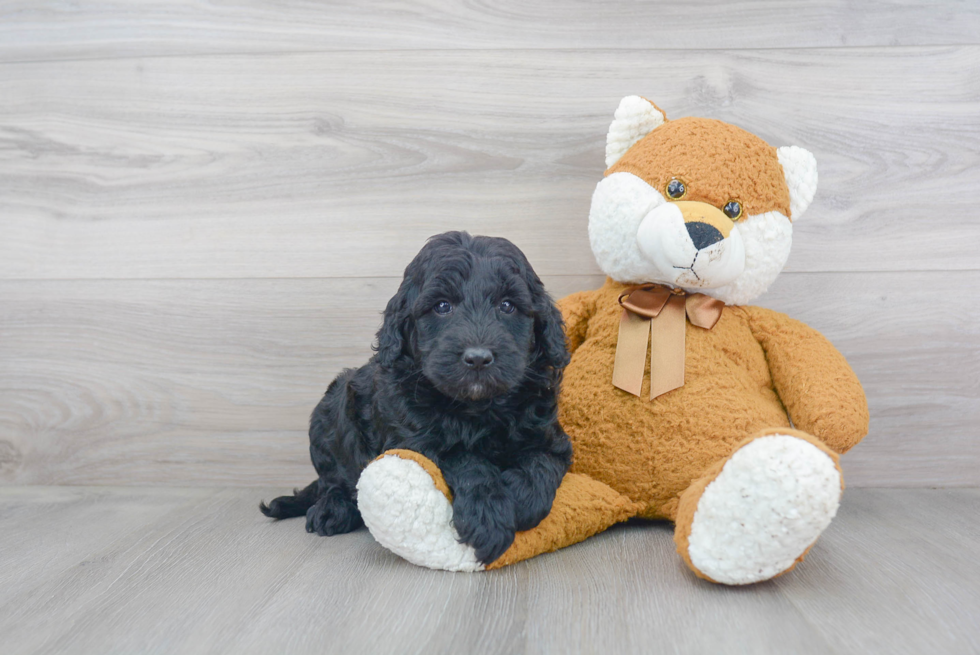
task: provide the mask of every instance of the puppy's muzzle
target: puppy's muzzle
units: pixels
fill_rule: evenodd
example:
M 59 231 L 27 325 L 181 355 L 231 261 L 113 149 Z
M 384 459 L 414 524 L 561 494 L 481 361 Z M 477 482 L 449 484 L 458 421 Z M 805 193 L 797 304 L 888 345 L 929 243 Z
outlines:
M 494 362 L 494 357 L 492 352 L 485 348 L 466 348 L 461 359 L 467 368 L 475 370 L 480 370 L 489 366 Z

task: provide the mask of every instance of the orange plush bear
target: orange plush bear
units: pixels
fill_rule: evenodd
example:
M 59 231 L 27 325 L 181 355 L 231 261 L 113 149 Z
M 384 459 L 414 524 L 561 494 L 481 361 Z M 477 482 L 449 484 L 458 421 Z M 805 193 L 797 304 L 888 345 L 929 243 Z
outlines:
M 669 119 L 651 102 L 632 95 L 622 100 L 607 136 L 606 173 L 593 195 L 588 232 L 596 261 L 609 278 L 599 290 L 576 293 L 560 301 L 571 358 L 563 383 L 559 417 L 575 448 L 574 464 L 558 491 L 552 512 L 537 528 L 518 534 L 511 549 L 486 568 L 495 568 L 576 542 L 632 516 L 672 520 L 679 554 L 698 576 L 721 583 L 746 584 L 771 578 L 793 568 L 835 516 L 843 484 L 837 459 L 868 432 L 868 410 L 861 386 L 841 354 L 818 332 L 778 312 L 745 305 L 766 290 L 782 269 L 790 252 L 793 225 L 813 199 L 817 178 L 814 156 L 799 147 L 775 148 L 740 128 L 716 120 L 696 118 Z M 452 570 L 482 570 L 471 549 L 454 538 L 450 492 L 435 465 L 415 453 L 391 452 L 366 468 L 358 485 L 358 503 L 366 523 L 380 543 L 419 565 Z

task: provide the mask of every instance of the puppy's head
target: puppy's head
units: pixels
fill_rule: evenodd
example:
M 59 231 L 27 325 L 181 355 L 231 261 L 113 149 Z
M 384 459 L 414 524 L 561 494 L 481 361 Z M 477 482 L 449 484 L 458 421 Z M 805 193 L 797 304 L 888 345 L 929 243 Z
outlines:
M 512 391 L 525 380 L 554 385 L 568 361 L 561 316 L 522 252 L 506 239 L 470 235 L 464 232 L 450 232 L 432 237 L 406 269 L 401 286 L 384 311 L 384 322 L 378 333 L 377 362 L 386 367 L 402 366 L 417 369 L 439 392 L 451 398 L 472 401 L 489 399 Z

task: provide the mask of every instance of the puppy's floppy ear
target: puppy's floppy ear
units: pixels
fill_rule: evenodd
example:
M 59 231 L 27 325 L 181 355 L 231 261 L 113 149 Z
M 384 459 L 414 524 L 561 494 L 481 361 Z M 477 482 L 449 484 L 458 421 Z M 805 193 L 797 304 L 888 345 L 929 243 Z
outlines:
M 461 233 L 467 237 L 466 233 L 452 232 L 431 237 L 405 269 L 403 279 L 398 290 L 388 303 L 383 314 L 383 323 L 377 334 L 377 345 L 373 347 L 377 353 L 377 361 L 381 366 L 390 367 L 404 354 L 414 357 L 415 327 L 413 313 L 413 306 L 419 296 L 430 265 L 441 247 L 447 243 L 458 243 Z
M 405 337 L 403 331 L 403 324 L 406 319 L 404 281 L 398 291 L 389 301 L 383 313 L 383 323 L 377 334 L 377 343 L 374 348 L 376 350 L 378 363 L 385 367 L 391 367 L 404 351 Z
M 501 239 L 519 274 L 526 285 L 531 296 L 532 308 L 534 320 L 534 339 L 533 366 L 548 378 L 552 386 L 560 381 L 563 370 L 570 360 L 566 345 L 562 315 L 545 289 L 543 284 L 520 249 L 511 242 Z
M 549 375 L 553 382 L 560 380 L 563 368 L 571 361 L 566 345 L 562 315 L 537 276 L 528 266 L 525 276 L 533 300 L 536 361 L 550 370 Z
M 546 292 L 542 290 L 543 298 L 541 309 L 536 310 L 535 327 L 537 347 L 541 350 L 545 363 L 555 371 L 556 379 L 560 378 L 562 369 L 569 364 L 570 358 L 566 345 L 562 315 Z
M 373 347 L 377 353 L 377 362 L 384 367 L 391 367 L 404 354 L 410 354 L 413 328 L 412 322 L 411 307 L 418 294 L 411 264 L 397 292 L 389 301 L 383 313 L 383 323 L 377 334 L 377 345 Z

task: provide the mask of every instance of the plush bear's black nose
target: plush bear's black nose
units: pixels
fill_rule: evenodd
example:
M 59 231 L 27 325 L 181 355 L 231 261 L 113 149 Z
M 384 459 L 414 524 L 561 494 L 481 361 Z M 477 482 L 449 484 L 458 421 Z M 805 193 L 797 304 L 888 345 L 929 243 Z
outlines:
M 467 348 L 464 352 L 462 357 L 463 361 L 467 367 L 475 369 L 480 369 L 488 366 L 492 364 L 494 360 L 493 354 L 488 349 L 482 348 Z
M 698 222 L 687 222 L 686 227 L 688 232 L 696 249 L 700 250 L 720 241 L 724 238 L 721 232 L 716 228 L 708 223 Z

